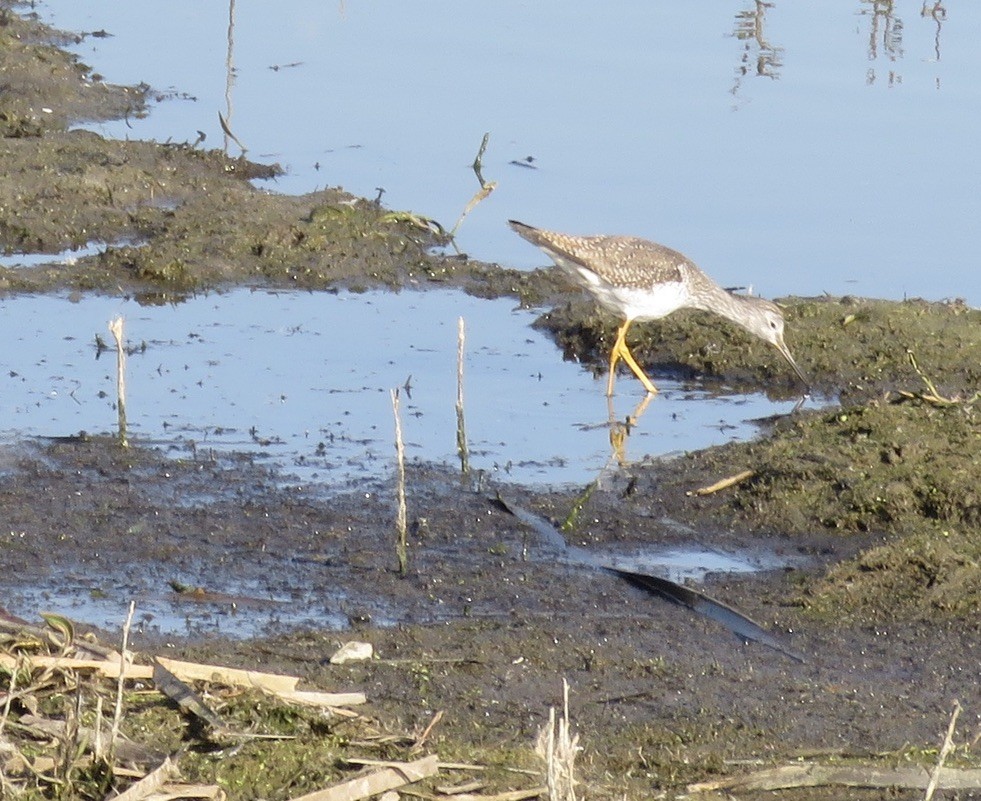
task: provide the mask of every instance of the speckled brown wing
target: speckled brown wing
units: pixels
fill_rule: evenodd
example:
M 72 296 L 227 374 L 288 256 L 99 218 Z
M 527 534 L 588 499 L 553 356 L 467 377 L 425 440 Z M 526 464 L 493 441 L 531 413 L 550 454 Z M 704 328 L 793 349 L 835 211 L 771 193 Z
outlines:
M 660 284 L 683 281 L 685 269 L 695 267 L 683 254 L 653 242 L 635 237 L 617 236 L 573 236 L 531 227 L 511 220 L 511 226 L 519 235 L 548 253 L 561 265 L 564 260 L 580 268 L 586 268 L 608 284 L 618 287 L 644 289 Z

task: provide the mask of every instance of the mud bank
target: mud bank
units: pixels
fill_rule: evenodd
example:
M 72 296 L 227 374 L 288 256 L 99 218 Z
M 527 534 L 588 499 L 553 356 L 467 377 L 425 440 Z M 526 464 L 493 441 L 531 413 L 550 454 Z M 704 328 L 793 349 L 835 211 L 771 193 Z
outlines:
M 582 739 L 581 776 L 588 797 L 646 797 L 683 792 L 689 782 L 800 758 L 930 764 L 955 697 L 966 709 L 956 734 L 962 762 L 976 764 L 981 702 L 977 655 L 981 652 L 981 424 L 981 313 L 958 303 L 786 298 L 789 344 L 818 391 L 841 397 L 841 407 L 770 421 L 760 439 L 664 461 L 631 463 L 589 494 L 530 491 L 521 487 L 475 487 L 444 466 L 415 464 L 409 470 L 410 572 L 401 578 L 394 569 L 394 489 L 390 481 L 331 498 L 311 487 L 290 487 L 244 458 L 177 462 L 138 443 L 126 450 L 104 437 L 11 443 L 3 449 L 0 491 L 4 599 L 83 596 L 160 599 L 200 621 L 185 637 L 161 636 L 152 618 L 142 620 L 136 647 L 166 648 L 189 657 L 300 673 L 314 685 L 362 687 L 380 727 L 413 729 L 446 712 L 429 743 L 445 759 L 531 767 L 531 742 L 569 680 L 574 724 Z M 153 303 L 240 284 L 312 289 L 458 285 L 481 297 L 512 296 L 542 310 L 540 321 L 565 355 L 601 370 L 614 326 L 549 269 L 523 273 L 450 255 L 438 230 L 416 214 L 396 213 L 333 189 L 300 198 L 269 194 L 249 183 L 277 170 L 184 143 L 116 142 L 69 128 L 74 121 L 144 113 L 149 87 L 113 87 L 54 46 L 60 37 L 4 7 L 0 8 L 0 131 L 0 246 L 8 253 L 53 253 L 99 241 L 101 250 L 70 265 L 0 269 L 0 293 L 93 292 L 130 294 Z M 495 489 L 558 523 L 581 508 L 569 542 L 595 551 L 692 543 L 734 552 L 760 549 L 795 557 L 785 569 L 744 577 L 712 575 L 704 588 L 791 640 L 806 664 L 738 640 L 721 627 L 618 582 L 544 557 L 529 532 L 487 500 Z M 650 370 L 791 395 L 798 390 L 775 352 L 708 317 L 680 315 L 635 330 L 634 353 Z M 199 775 L 220 777 L 235 798 L 286 797 L 255 766 L 268 763 L 270 778 L 292 770 L 288 755 L 255 747 L 225 759 L 200 755 Z M 305 612 L 301 623 L 240 641 L 220 636 L 222 621 L 270 603 Z M 337 644 L 353 637 L 372 642 L 381 659 L 342 669 L 324 663 Z M 747 477 L 725 491 L 699 496 L 693 491 L 743 471 Z M 841 797 L 840 792 L 804 788 L 784 797 Z M 851 790 L 853 798 L 897 797 L 890 790 Z M 509 773 L 495 769 L 489 788 L 509 789 Z M 202 617 L 200 599 L 173 590 L 200 587 L 209 611 Z M 299 781 L 290 793 L 316 789 Z

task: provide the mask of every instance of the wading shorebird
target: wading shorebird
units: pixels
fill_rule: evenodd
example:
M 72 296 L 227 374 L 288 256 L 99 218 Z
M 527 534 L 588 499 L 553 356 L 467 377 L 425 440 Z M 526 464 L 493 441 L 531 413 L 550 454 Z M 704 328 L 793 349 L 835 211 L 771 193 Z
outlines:
M 753 335 L 773 345 L 787 361 L 806 387 L 809 383 L 784 342 L 784 316 L 777 305 L 759 297 L 735 294 L 719 286 L 689 259 L 677 251 L 641 238 L 622 236 L 575 236 L 539 229 L 511 219 L 509 224 L 515 232 L 541 249 L 578 284 L 584 288 L 603 306 L 622 320 L 611 353 L 607 395 L 612 397 L 617 363 L 623 359 L 651 395 L 659 391 L 633 357 L 624 339 L 631 322 L 664 318 L 681 308 L 692 308 L 715 313 L 735 323 Z

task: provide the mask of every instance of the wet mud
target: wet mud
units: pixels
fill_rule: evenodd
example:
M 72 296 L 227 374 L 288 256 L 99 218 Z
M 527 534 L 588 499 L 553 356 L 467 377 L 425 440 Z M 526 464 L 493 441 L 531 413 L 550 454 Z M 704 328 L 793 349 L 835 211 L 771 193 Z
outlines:
M 23 599 L 108 598 L 122 607 L 133 597 L 194 621 L 179 636 L 145 615 L 136 634 L 137 647 L 168 650 L 189 658 L 299 673 L 315 687 L 365 690 L 371 715 L 390 727 L 419 728 L 444 711 L 431 740 L 443 760 L 526 765 L 535 736 L 569 680 L 573 723 L 581 738 L 580 776 L 587 797 L 642 797 L 683 792 L 688 783 L 802 758 L 931 764 L 955 698 L 964 706 L 956 741 L 968 744 L 981 728 L 981 313 L 961 303 L 890 302 L 857 298 L 785 299 L 789 344 L 816 391 L 840 399 L 840 406 L 767 422 L 759 439 L 665 460 L 630 462 L 587 494 L 490 485 L 441 465 L 409 465 L 409 571 L 399 576 L 394 546 L 395 487 L 387 480 L 344 493 L 293 485 L 242 456 L 177 460 L 137 442 L 125 450 L 107 436 L 7 443 L 0 453 L 2 607 Z M 522 273 L 461 258 L 428 221 L 332 190 L 301 197 L 270 195 L 249 182 L 277 171 L 189 143 L 116 142 L 69 127 L 75 121 L 144 113 L 150 87 L 112 87 L 55 46 L 62 38 L 0 4 L 0 165 L 0 246 L 8 253 L 53 253 L 99 241 L 101 250 L 70 265 L 0 268 L 0 293 L 121 292 L 154 303 L 233 285 L 292 286 L 329 292 L 338 288 L 460 286 L 480 297 L 510 296 L 542 311 L 538 323 L 556 339 L 557 353 L 602 370 L 615 325 L 550 269 Z M 803 664 L 735 637 L 724 628 L 602 573 L 567 564 L 492 500 L 495 492 L 559 524 L 578 509 L 568 543 L 600 554 L 695 544 L 733 553 L 783 556 L 783 567 L 746 575 L 711 574 L 700 588 L 765 625 L 807 659 Z M 632 351 L 654 375 L 677 375 L 791 396 L 801 390 L 776 352 L 709 317 L 683 314 L 633 329 Z M 370 641 L 381 658 L 340 669 L 326 659 L 349 638 Z M 747 475 L 729 488 L 700 496 L 694 491 L 737 473 Z M 796 798 L 841 798 L 843 792 L 810 788 L 784 794 Z M 241 619 L 259 619 L 246 639 L 224 636 Z M 891 790 L 849 789 L 850 798 L 903 797 Z M 221 767 L 254 773 L 247 750 Z M 978 763 L 977 740 L 958 755 L 967 764 Z M 496 789 L 507 789 L 507 774 L 493 774 Z

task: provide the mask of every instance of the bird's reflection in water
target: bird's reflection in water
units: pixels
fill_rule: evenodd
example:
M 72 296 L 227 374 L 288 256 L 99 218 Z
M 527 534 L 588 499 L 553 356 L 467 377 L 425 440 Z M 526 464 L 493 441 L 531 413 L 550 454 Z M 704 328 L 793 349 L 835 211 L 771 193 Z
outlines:
M 636 426 L 651 402 L 656 396 L 649 393 L 643 397 L 630 414 L 622 419 L 617 419 L 613 397 L 608 395 L 607 400 L 609 420 L 609 437 L 611 448 L 611 455 L 609 464 L 615 464 L 620 467 L 628 465 L 626 454 L 626 443 L 631 432 Z

